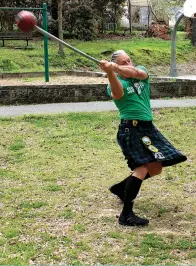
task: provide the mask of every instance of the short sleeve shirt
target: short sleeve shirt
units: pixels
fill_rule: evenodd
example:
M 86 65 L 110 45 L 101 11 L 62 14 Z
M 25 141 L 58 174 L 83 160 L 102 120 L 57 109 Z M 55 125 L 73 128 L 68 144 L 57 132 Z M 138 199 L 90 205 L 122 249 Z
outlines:
M 134 120 L 152 121 L 152 112 L 150 104 L 150 92 L 149 75 L 145 80 L 141 80 L 133 78 L 129 78 L 125 79 L 119 76 L 118 77 L 118 78 L 122 85 L 123 86 L 124 94 L 122 98 L 117 100 L 113 99 L 114 102 L 120 113 L 120 118 L 123 119 L 131 120 L 136 119 Z M 145 67 L 143 66 L 137 66 L 136 68 L 144 71 L 148 73 Z M 110 97 L 111 95 L 111 90 L 110 85 L 108 85 L 107 90 L 107 91 Z

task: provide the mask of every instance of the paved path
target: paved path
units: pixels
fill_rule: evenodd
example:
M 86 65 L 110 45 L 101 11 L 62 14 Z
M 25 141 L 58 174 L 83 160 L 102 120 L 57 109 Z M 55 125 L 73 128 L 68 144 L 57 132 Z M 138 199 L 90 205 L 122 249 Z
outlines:
M 99 101 L 95 102 L 91 102 L 71 103 L 65 103 L 43 104 L 31 105 L 9 106 L 0 106 L 0 117 L 15 116 L 19 116 L 31 114 L 51 114 L 67 112 L 88 112 L 113 111 L 117 110 L 113 102 L 109 101 L 100 102 Z M 196 106 L 196 99 L 170 99 L 168 100 L 151 100 L 151 104 L 152 108 L 158 108 L 179 107 L 187 107 Z

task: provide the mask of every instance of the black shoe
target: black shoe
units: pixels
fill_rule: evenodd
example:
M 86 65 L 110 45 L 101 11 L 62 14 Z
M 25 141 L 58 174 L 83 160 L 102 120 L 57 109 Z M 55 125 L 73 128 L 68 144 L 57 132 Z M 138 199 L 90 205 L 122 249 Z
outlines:
M 110 192 L 119 197 L 122 202 L 124 202 L 124 196 L 125 192 L 119 189 L 119 188 L 118 184 L 116 184 L 114 185 L 109 188 Z
M 122 215 L 121 213 L 118 221 L 120 225 L 131 226 L 147 226 L 149 222 L 149 220 L 144 218 L 141 218 L 137 216 L 132 212 L 127 216 Z

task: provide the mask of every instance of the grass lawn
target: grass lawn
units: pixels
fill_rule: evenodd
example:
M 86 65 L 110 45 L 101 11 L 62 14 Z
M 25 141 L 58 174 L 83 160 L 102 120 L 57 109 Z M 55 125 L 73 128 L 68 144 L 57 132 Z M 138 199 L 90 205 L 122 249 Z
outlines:
M 157 65 L 166 66 L 170 65 L 171 57 L 171 40 L 164 40 L 156 38 L 146 38 L 137 36 L 133 38 L 116 40 L 112 39 L 102 39 L 88 42 L 84 42 L 76 40 L 65 40 L 66 42 L 80 50 L 99 60 L 104 59 L 108 60 L 115 50 L 122 49 L 128 53 L 135 64 L 142 64 L 150 68 Z M 30 41 L 28 49 L 26 49 L 26 41 L 5 41 L 5 47 L 0 47 L 0 72 L 37 72 L 44 71 L 44 46 L 42 38 L 41 39 Z M 67 70 L 72 70 L 72 69 L 93 71 L 100 70 L 97 64 L 79 55 L 75 52 L 65 47 L 65 56 L 63 57 L 58 54 L 58 43 L 57 43 L 49 39 L 49 65 L 50 71 Z M 190 39 L 187 39 L 180 31 L 177 36 L 176 45 L 176 51 L 177 63 L 191 62 L 195 62 L 196 57 L 195 48 L 191 43 Z
M 108 190 L 109 186 L 129 175 L 126 163 L 116 142 L 116 132 L 119 120 L 117 112 L 83 113 L 67 113 L 58 115 L 38 116 L 25 116 L 17 118 L 0 118 L 0 180 L 1 184 L 0 189 L 0 265 L 16 265 L 39 264 L 47 265 L 56 264 L 79 265 L 83 264 L 142 265 L 162 264 L 163 265 L 196 264 L 195 200 L 196 192 L 195 188 L 196 180 L 196 151 L 195 147 L 196 139 L 195 129 L 196 123 L 196 108 L 168 108 L 154 111 L 154 122 L 163 133 L 172 143 L 186 154 L 188 158 L 186 162 L 165 169 L 161 175 L 144 181 L 140 194 L 135 204 L 136 213 L 151 220 L 147 228 L 123 227 L 118 225 L 116 216 L 120 213 L 122 205 Z

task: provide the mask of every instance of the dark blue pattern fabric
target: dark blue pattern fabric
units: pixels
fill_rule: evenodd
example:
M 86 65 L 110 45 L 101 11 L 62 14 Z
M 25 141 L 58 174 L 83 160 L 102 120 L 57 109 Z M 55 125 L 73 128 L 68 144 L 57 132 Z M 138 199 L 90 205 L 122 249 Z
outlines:
M 185 161 L 187 158 L 170 143 L 159 131 L 154 125 L 150 122 L 141 121 L 141 123 L 139 122 L 137 126 L 133 126 L 131 122 L 126 124 L 121 122 L 117 135 L 117 140 L 127 161 L 128 166 L 133 170 L 138 167 L 144 164 L 156 161 L 161 161 L 163 166 L 169 166 Z M 142 142 L 142 138 L 146 136 L 151 139 L 151 144 L 157 148 L 159 153 L 163 154 L 163 158 L 156 158 L 155 153 L 148 149 L 148 147 Z

